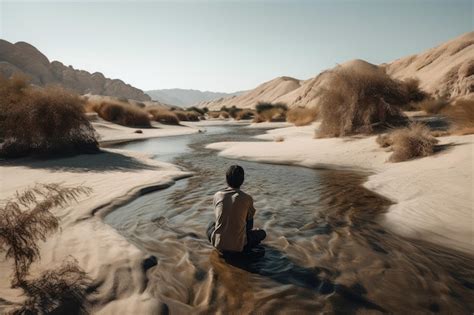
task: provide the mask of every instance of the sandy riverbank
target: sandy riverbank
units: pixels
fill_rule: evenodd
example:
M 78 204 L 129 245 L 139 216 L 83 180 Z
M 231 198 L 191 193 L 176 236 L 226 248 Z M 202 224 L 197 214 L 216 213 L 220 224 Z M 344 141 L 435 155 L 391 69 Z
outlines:
M 388 212 L 381 217 L 381 221 L 389 228 L 405 236 L 425 240 L 472 254 L 474 253 L 473 230 L 473 209 L 474 205 L 473 180 L 473 167 L 474 135 L 439 137 L 441 146 L 446 148 L 433 156 L 400 163 L 392 163 L 386 162 L 390 154 L 376 144 L 375 136 L 369 137 L 314 139 L 314 130 L 318 124 L 304 127 L 293 127 L 274 129 L 257 138 L 274 140 L 269 142 L 225 142 L 210 144 L 208 148 L 218 150 L 223 157 L 271 163 L 290 164 L 314 168 L 346 168 L 361 169 L 372 172 L 364 186 L 394 201 Z M 284 138 L 282 142 L 273 141 Z
M 80 198 L 79 202 L 64 209 L 58 209 L 55 213 L 61 218 L 60 231 L 48 237 L 46 242 L 42 243 L 40 248 L 41 260 L 32 266 L 31 273 L 33 277 L 48 268 L 54 268 L 71 254 L 97 285 L 97 294 L 90 297 L 93 312 L 103 314 L 128 314 L 135 313 L 146 314 L 158 312 L 160 305 L 146 290 L 146 271 L 143 267 L 143 262 L 147 257 L 144 253 L 126 240 L 111 227 L 103 223 L 102 219 L 108 210 L 137 196 L 145 191 L 164 188 L 173 184 L 176 179 L 192 175 L 170 164 L 158 162 L 142 154 L 104 148 L 104 153 L 46 160 L 20 159 L 0 162 L 0 175 L 2 179 L 0 196 L 2 200 L 13 197 L 16 191 L 22 191 L 39 183 L 58 183 L 72 187 L 80 185 L 92 188 L 93 192 L 89 197 Z M 140 134 L 133 133 L 134 129 L 107 123 L 93 123 L 101 138 L 101 144 L 156 137 L 186 134 L 199 132 L 198 128 L 187 126 L 165 126 L 159 129 L 149 129 Z M 12 269 L 12 260 L 5 260 L 3 255 L 0 259 L 0 314 L 23 300 L 22 291 L 10 289 L 10 277 Z

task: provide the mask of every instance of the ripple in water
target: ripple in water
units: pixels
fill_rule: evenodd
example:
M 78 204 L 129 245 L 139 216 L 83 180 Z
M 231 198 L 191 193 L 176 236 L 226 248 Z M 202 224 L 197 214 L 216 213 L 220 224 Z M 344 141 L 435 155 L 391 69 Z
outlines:
M 265 228 L 268 236 L 264 243 L 265 256 L 225 262 L 212 248 L 205 237 L 205 227 L 214 217 L 212 209 L 212 195 L 225 186 L 224 173 L 228 166 L 237 162 L 217 156 L 216 152 L 204 148 L 207 143 L 223 141 L 245 141 L 261 131 L 240 127 L 210 127 L 207 133 L 198 135 L 149 140 L 118 146 L 127 149 L 156 153 L 156 159 L 170 161 L 184 168 L 195 172 L 195 176 L 178 182 L 171 188 L 143 196 L 109 214 L 105 220 L 133 243 L 157 258 L 157 265 L 148 271 L 148 291 L 160 301 L 163 313 L 313 313 L 318 312 L 341 313 L 430 313 L 470 314 L 474 309 L 474 258 L 434 245 L 400 237 L 386 230 L 377 223 L 377 216 L 387 210 L 390 201 L 362 187 L 367 174 L 346 171 L 318 170 L 297 167 L 237 161 L 247 171 L 243 189 L 252 195 L 256 203 L 256 225 Z

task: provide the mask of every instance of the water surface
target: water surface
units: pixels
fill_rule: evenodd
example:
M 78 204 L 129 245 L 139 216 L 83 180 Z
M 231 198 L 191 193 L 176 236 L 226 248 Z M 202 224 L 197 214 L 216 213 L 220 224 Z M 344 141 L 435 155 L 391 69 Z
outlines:
M 232 160 L 219 157 L 215 151 L 205 149 L 205 144 L 222 141 L 247 141 L 263 131 L 237 126 L 208 127 L 206 133 L 184 136 L 152 139 L 120 145 L 115 147 L 155 154 L 156 159 L 174 163 L 185 169 L 195 172 L 195 176 L 178 182 L 170 188 L 145 195 L 109 214 L 105 220 L 136 245 L 157 258 L 157 265 L 148 271 L 149 280 L 147 289 L 161 304 L 163 313 L 262 313 L 302 313 L 313 314 L 317 312 L 340 313 L 435 313 L 470 314 L 474 309 L 474 258 L 436 246 L 403 238 L 386 230 L 377 223 L 377 218 L 392 202 L 360 186 L 368 174 L 346 171 L 316 170 L 292 166 L 274 165 Z M 267 230 L 268 239 L 264 242 L 265 257 L 225 262 L 212 248 L 205 237 L 205 227 L 214 217 L 212 210 L 212 196 L 216 191 L 225 187 L 224 173 L 228 166 L 237 163 L 243 166 L 247 174 L 243 189 L 254 197 L 256 209 L 255 225 Z

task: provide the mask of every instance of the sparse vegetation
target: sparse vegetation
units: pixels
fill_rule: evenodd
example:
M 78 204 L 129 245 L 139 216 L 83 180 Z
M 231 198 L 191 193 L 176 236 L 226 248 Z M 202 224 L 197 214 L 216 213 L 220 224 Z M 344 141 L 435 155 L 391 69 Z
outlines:
M 257 123 L 266 121 L 269 122 L 277 122 L 286 121 L 286 114 L 288 110 L 287 105 L 280 103 L 276 103 L 274 104 L 266 102 L 259 102 L 256 106 L 256 110 L 257 114 L 254 119 L 254 122 L 258 122 Z
M 243 109 L 243 110 L 237 112 L 235 119 L 238 120 L 246 120 L 254 118 L 255 114 L 255 111 L 247 109 Z
M 188 111 L 193 111 L 199 114 L 199 115 L 203 115 L 207 112 L 203 109 L 201 109 L 194 106 L 191 107 L 190 108 L 189 106 Z
M 6 259 L 13 259 L 14 263 L 14 272 L 12 282 L 12 286 L 21 286 L 28 273 L 29 268 L 32 263 L 40 258 L 38 241 L 45 240 L 47 235 L 57 230 L 59 222 L 57 217 L 51 211 L 52 209 L 66 206 L 72 201 L 76 201 L 79 196 L 88 194 L 92 191 L 86 187 L 76 187 L 72 188 L 62 187 L 57 184 L 44 184 L 35 186 L 21 193 L 17 193 L 14 198 L 2 201 L 0 211 L 0 252 L 5 252 Z
M 321 89 L 319 106 L 321 123 L 318 133 L 318 137 L 337 137 L 360 133 L 370 133 L 377 129 L 390 126 L 399 125 L 404 122 L 404 116 L 401 111 L 402 106 L 409 101 L 402 83 L 390 78 L 384 71 L 358 71 L 339 67 L 334 70 L 327 72 L 329 88 Z
M 147 110 L 150 115 L 151 115 L 153 120 L 161 123 L 166 124 L 179 125 L 180 121 L 177 115 L 176 116 L 176 112 L 161 108 L 151 108 Z
M 474 99 L 459 99 L 454 101 L 451 106 L 446 106 L 441 112 L 442 115 L 445 115 L 452 124 L 452 132 L 459 135 L 465 135 L 474 133 Z
M 23 305 L 14 311 L 13 314 L 23 315 L 30 314 L 87 314 L 87 304 L 86 297 L 87 291 L 92 282 L 84 270 L 79 267 L 76 260 L 69 259 L 56 269 L 43 272 L 38 278 L 31 280 L 24 281 L 22 288 L 26 294 L 27 298 Z
M 58 87 L 38 88 L 30 86 L 24 77 L 15 76 L 10 79 L 0 78 L 0 143 L 0 155 L 4 157 L 18 157 L 33 154 L 68 154 L 96 152 L 99 150 L 95 132 L 85 115 L 84 108 L 84 101 L 78 96 Z
M 150 120 L 148 113 L 144 110 L 136 106 L 124 103 L 107 101 L 104 101 L 98 104 L 92 106 L 93 110 L 97 112 L 100 117 L 105 120 L 118 124 L 131 127 L 151 127 Z
M 461 98 L 454 100 L 449 100 L 442 98 L 437 99 L 427 99 L 419 103 L 420 109 L 421 109 L 430 114 L 437 114 L 446 117 L 451 124 L 450 132 L 459 135 L 474 134 L 474 98 Z
M 180 121 L 199 121 L 199 114 L 193 111 L 175 110 L 174 113 L 176 114 Z
M 206 114 L 208 114 L 209 118 L 216 119 L 222 118 L 223 119 L 229 119 L 230 117 L 229 113 L 225 111 L 210 111 Z
M 419 86 L 420 82 L 419 79 L 415 78 L 409 78 L 402 81 L 402 86 L 404 89 L 404 95 L 405 93 L 407 99 L 407 103 L 405 107 L 405 109 L 412 109 L 410 110 L 416 109 L 416 106 L 412 105 L 422 101 L 428 97 L 428 94 L 422 90 Z
M 315 121 L 316 120 L 318 115 L 318 111 L 317 108 L 311 108 L 297 107 L 289 110 L 287 114 L 287 121 L 296 125 L 297 126 L 303 126 L 308 125 Z
M 408 127 L 394 130 L 385 135 L 379 135 L 376 140 L 381 147 L 389 148 L 393 152 L 389 159 L 392 162 L 399 162 L 408 160 L 419 157 L 423 157 L 431 155 L 434 153 L 434 148 L 438 140 L 431 135 L 428 127 L 420 123 L 411 123 Z
M 437 114 L 450 103 L 449 102 L 448 100 L 443 98 L 426 98 L 426 99 L 422 101 L 417 104 L 418 109 L 425 111 L 426 113 L 433 114 Z
M 235 105 L 231 107 L 228 111 L 228 112 L 230 116 L 231 117 L 235 119 L 240 111 L 241 111 L 243 110 L 239 108 L 238 109 Z

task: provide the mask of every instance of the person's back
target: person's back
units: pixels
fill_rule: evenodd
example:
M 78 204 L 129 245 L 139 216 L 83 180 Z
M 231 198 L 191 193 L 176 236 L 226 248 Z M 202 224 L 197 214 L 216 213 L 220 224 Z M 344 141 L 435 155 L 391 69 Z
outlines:
M 253 217 L 255 213 L 252 197 L 239 189 L 244 179 L 244 171 L 240 166 L 232 165 L 227 172 L 226 179 L 229 187 L 215 194 L 213 202 L 216 222 L 212 222 L 207 231 L 208 236 L 213 246 L 222 252 L 239 252 L 252 247 L 258 244 L 267 236 L 263 230 L 252 230 L 253 226 Z
M 240 190 L 229 187 L 224 190 L 216 193 L 214 196 L 214 205 L 216 220 L 215 229 L 213 235 L 213 244 L 217 249 L 225 251 L 242 251 L 246 243 L 246 229 L 247 221 L 252 219 L 255 212 L 253 208 L 253 201 L 251 197 Z

